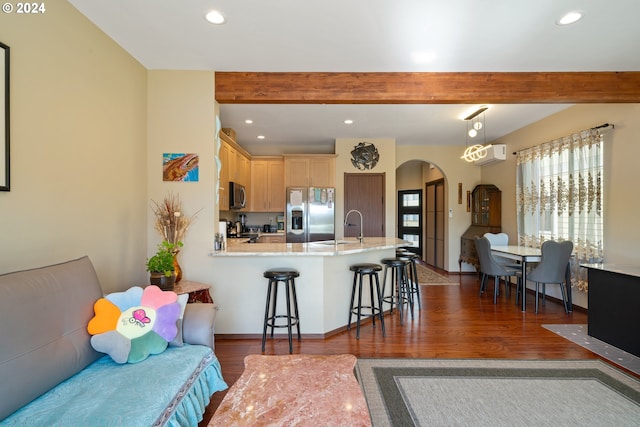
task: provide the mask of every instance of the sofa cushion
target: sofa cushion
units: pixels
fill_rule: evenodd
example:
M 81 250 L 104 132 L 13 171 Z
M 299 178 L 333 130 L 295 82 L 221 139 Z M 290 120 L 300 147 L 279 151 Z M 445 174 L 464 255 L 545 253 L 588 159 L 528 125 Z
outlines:
M 177 329 L 177 334 L 175 338 L 168 344 L 171 346 L 181 346 L 184 344 L 183 335 L 183 329 L 184 315 L 187 303 L 189 298 L 189 294 L 180 294 L 177 301 L 180 306 L 180 313 L 178 319 L 176 323 Z
M 43 393 L 81 370 L 102 356 L 91 347 L 86 325 L 93 315 L 93 303 L 103 295 L 94 267 L 87 256 L 63 263 L 39 268 L 0 275 L 0 335 L 2 342 L 0 349 L 0 418 L 4 418 Z
M 113 293 L 99 299 L 94 306 L 95 315 L 87 325 L 88 332 L 93 335 L 91 339 L 91 344 L 95 350 L 108 354 L 117 363 L 136 363 L 146 359 L 149 355 L 162 353 L 177 335 L 177 327 L 176 323 L 182 311 L 176 294 L 171 291 L 163 291 L 155 285 L 144 287 L 132 287 L 126 291 Z
M 185 343 L 191 344 L 204 345 L 209 347 L 215 350 L 214 329 L 214 325 L 218 308 L 217 304 L 203 303 L 191 303 L 186 306 L 183 325 L 183 338 Z
M 221 366 L 210 348 L 202 346 L 185 345 L 181 347 L 173 347 L 159 355 L 151 357 L 139 364 L 117 364 L 108 356 L 104 356 L 80 372 L 0 422 L 1 426 L 47 426 L 76 427 L 113 426 L 197 426 L 213 393 L 228 388 L 221 374 Z

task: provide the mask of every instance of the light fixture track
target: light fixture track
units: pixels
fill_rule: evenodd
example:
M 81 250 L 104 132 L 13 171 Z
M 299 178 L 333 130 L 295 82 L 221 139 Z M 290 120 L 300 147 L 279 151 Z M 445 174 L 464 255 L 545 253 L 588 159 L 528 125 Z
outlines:
M 486 140 L 486 133 L 484 127 L 484 115 L 480 116 L 482 114 L 489 108 L 487 105 L 482 105 L 464 119 L 467 123 L 467 147 L 461 158 L 468 162 L 474 162 L 482 159 L 487 156 L 490 145 L 485 146 Z M 469 138 L 475 138 L 480 130 L 482 130 L 483 140 L 483 144 L 476 144 L 469 146 Z
M 484 105 L 480 107 L 475 111 L 463 119 L 467 121 L 470 120 L 471 120 L 488 109 L 489 107 L 485 105 Z

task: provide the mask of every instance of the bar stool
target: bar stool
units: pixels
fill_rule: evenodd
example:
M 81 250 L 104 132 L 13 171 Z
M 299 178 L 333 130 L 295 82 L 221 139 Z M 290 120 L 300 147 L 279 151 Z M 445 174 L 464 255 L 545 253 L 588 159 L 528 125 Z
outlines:
M 396 252 L 397 257 L 402 258 L 406 258 L 410 261 L 408 273 L 409 291 L 416 297 L 418 304 L 419 310 L 421 310 L 421 306 L 420 289 L 418 280 L 417 267 L 416 267 L 418 258 L 420 258 L 419 255 L 409 251 L 401 250 Z
M 292 353 L 292 327 L 296 325 L 297 331 L 298 341 L 301 341 L 297 300 L 295 288 L 295 278 L 300 276 L 297 270 L 289 268 L 273 268 L 264 272 L 264 277 L 269 279 L 265 310 L 262 340 L 262 352 L 265 351 L 267 328 L 271 328 L 270 335 L 272 339 L 274 335 L 274 328 L 287 328 L 288 332 L 289 348 L 289 352 Z M 286 314 L 276 314 L 277 296 L 279 283 L 285 284 L 286 298 Z M 286 319 L 286 324 L 278 324 L 277 319 Z M 294 313 L 292 316 L 291 309 L 293 304 Z
M 410 262 L 407 258 L 402 258 L 397 257 L 393 258 L 385 258 L 380 261 L 384 264 L 383 281 L 383 287 L 382 294 L 385 295 L 386 283 L 389 269 L 391 272 L 391 295 L 383 297 L 383 301 L 391 304 L 391 314 L 395 305 L 398 309 L 400 314 L 400 324 L 403 324 L 403 314 L 404 304 L 408 303 L 410 308 L 412 319 L 413 317 L 413 303 L 412 294 L 409 290 L 408 286 L 408 277 L 407 272 Z
M 348 325 L 347 329 L 350 330 L 352 316 L 357 315 L 356 326 L 356 338 L 359 339 L 360 329 L 360 321 L 362 317 L 371 317 L 373 326 L 375 328 L 375 318 L 379 316 L 383 338 L 385 335 L 385 330 L 383 309 L 382 302 L 382 294 L 380 288 L 378 273 L 382 268 L 380 265 L 371 263 L 355 264 L 350 266 L 350 271 L 354 271 L 353 283 L 349 313 Z M 368 275 L 369 281 L 369 285 L 370 305 L 362 305 L 362 297 L 363 277 Z M 358 288 L 358 301 L 356 306 L 354 306 L 356 287 Z M 373 282 L 375 278 L 375 294 L 374 292 Z M 361 313 L 364 308 L 367 313 Z

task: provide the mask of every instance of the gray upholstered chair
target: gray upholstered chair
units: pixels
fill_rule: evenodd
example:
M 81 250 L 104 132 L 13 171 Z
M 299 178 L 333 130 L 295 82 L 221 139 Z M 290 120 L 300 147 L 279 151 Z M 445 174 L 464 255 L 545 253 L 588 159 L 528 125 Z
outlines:
M 558 242 L 554 241 L 545 241 L 541 247 L 541 262 L 532 270 L 527 275 L 527 279 L 536 283 L 536 291 L 535 312 L 538 313 L 539 285 L 542 284 L 543 304 L 545 300 L 546 288 L 546 284 L 559 284 L 564 304 L 565 312 L 569 312 L 568 292 L 564 285 L 571 286 L 567 281 L 567 270 L 573 249 L 573 243 L 569 241 Z
M 508 235 L 505 233 L 486 233 L 482 236 L 485 237 L 489 240 L 491 245 L 506 246 L 508 245 Z
M 484 291 L 488 277 L 493 275 L 494 279 L 494 304 L 497 303 L 497 298 L 499 291 L 499 281 L 500 277 L 504 277 L 505 283 L 505 290 L 508 297 L 509 293 L 509 277 L 513 276 L 517 276 L 518 268 L 512 268 L 506 267 L 496 261 L 491 252 L 491 246 L 488 237 L 477 237 L 476 235 L 475 240 L 476 249 L 480 263 L 480 268 L 482 275 L 481 279 L 480 294 Z
M 486 233 L 482 236 L 485 237 L 489 240 L 491 246 L 508 246 L 509 240 L 508 234 L 500 232 L 502 233 Z M 521 266 L 511 259 L 499 256 L 494 255 L 494 259 L 505 267 L 510 268 L 520 268 Z

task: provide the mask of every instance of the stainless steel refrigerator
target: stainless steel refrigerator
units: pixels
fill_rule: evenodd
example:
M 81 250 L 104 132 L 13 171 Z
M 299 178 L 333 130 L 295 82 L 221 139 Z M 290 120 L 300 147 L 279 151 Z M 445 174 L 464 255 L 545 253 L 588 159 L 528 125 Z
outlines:
M 335 239 L 335 189 L 326 187 L 292 187 L 287 189 L 286 194 L 287 209 L 286 216 L 286 243 L 298 243 Z

